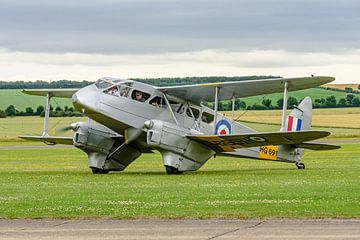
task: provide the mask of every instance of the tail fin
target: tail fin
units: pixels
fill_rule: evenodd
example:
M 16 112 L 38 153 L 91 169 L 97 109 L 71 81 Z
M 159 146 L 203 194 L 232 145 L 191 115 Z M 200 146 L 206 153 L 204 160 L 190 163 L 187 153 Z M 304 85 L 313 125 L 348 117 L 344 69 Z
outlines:
M 294 108 L 290 114 L 287 119 L 286 126 L 286 131 L 294 131 L 309 130 L 311 129 L 312 117 L 312 101 L 310 97 L 308 96 L 303 99 L 299 105 Z
M 287 119 L 285 127 L 285 131 L 295 131 L 310 130 L 312 122 L 312 99 L 308 96 L 303 99 L 298 106 L 297 106 L 292 110 Z M 296 148 L 290 145 L 279 145 L 278 157 L 282 159 L 287 161 L 296 162 L 300 161 L 304 153 L 304 148 Z

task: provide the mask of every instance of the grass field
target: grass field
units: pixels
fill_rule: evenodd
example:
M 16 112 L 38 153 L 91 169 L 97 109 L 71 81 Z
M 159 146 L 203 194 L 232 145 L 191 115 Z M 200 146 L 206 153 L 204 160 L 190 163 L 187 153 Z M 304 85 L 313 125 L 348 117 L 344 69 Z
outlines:
M 359 84 L 326 84 L 322 86 L 325 87 L 344 90 L 347 88 L 352 88 L 354 90 L 358 90 Z
M 360 143 L 341 143 L 342 148 L 334 151 L 307 151 L 303 159 L 306 166 L 306 170 L 297 170 L 294 164 L 220 157 L 211 160 L 198 171 L 176 176 L 165 175 L 160 154 L 144 154 L 123 172 L 113 172 L 107 175 L 93 175 L 87 166 L 87 156 L 80 150 L 73 148 L 49 149 L 0 149 L 0 218 L 117 218 L 121 219 L 136 218 L 256 218 L 260 219 L 279 218 L 360 218 Z M 360 135 L 359 118 L 360 108 L 349 108 L 347 109 L 322 109 L 314 111 L 314 124 L 323 127 L 317 128 L 331 131 L 335 137 L 353 137 L 358 139 Z M 40 134 L 42 130 L 42 117 L 16 117 L 0 119 L 0 146 L 25 145 L 43 145 L 39 143 L 30 143 L 17 140 L 16 136 L 22 134 Z M 277 131 L 279 127 L 280 111 L 249 111 L 239 119 L 258 123 L 245 123 L 251 127 L 260 131 Z M 85 118 L 52 118 L 50 123 L 51 133 L 56 134 L 55 129 Z M 355 118 L 350 127 L 347 125 L 351 118 Z M 262 123 L 267 121 L 274 123 L 270 125 Z
M 35 109 L 40 105 L 44 105 L 46 100 L 42 97 L 36 96 L 32 96 L 21 93 L 21 90 L 0 90 L 0 109 L 6 109 L 9 105 L 13 105 L 19 110 L 25 110 L 26 107 L 31 107 Z M 299 100 L 307 96 L 311 96 L 313 99 L 320 98 L 325 98 L 329 96 L 334 95 L 336 98 L 338 100 L 346 97 L 347 93 L 315 88 L 288 93 L 292 96 Z M 70 99 L 56 98 L 52 98 L 52 106 L 56 107 L 59 106 L 63 107 L 66 106 L 72 106 L 72 103 Z M 256 103 L 261 104 L 264 95 L 260 95 L 241 99 L 241 100 L 246 102 L 247 106 L 251 106 Z M 268 98 L 272 100 L 272 105 L 276 106 L 277 100 L 283 98 L 282 93 L 278 93 L 274 94 L 269 94 L 264 97 Z
M 360 137 L 360 108 L 337 108 L 335 109 L 315 109 L 313 113 L 313 121 L 314 129 L 330 131 L 333 134 L 329 137 Z M 42 133 L 43 125 L 43 118 L 35 116 L 36 117 L 19 117 L 0 119 L 0 139 L 9 141 L 10 140 L 15 141 L 18 135 L 37 135 Z M 236 112 L 236 118 L 242 115 L 239 119 L 242 122 L 255 130 L 263 132 L 268 131 L 277 131 L 280 129 L 281 115 L 281 110 L 258 110 L 260 111 L 253 110 L 245 112 L 241 111 Z M 74 122 L 87 120 L 85 118 L 66 118 L 50 118 L 50 135 L 60 135 L 55 131 L 60 128 L 68 125 Z M 225 115 L 232 116 L 228 111 Z M 272 123 L 270 125 L 266 123 Z M 66 134 L 72 134 L 70 132 Z
M 343 143 L 340 150 L 325 152 L 316 152 L 308 151 L 303 161 L 306 165 L 307 170 L 297 170 L 293 164 L 219 157 L 210 160 L 200 171 L 174 176 L 165 175 L 160 154 L 148 154 L 144 155 L 123 172 L 100 175 L 93 175 L 87 167 L 86 155 L 77 149 L 42 149 L 0 150 L 0 218 L 169 218 L 257 218 L 261 219 L 276 218 L 360 218 L 360 212 L 360 174 L 359 143 Z

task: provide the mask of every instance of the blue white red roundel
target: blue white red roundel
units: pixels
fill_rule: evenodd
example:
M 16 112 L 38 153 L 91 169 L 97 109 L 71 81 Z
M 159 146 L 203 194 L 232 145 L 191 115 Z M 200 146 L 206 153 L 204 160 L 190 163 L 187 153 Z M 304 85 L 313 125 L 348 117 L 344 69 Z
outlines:
M 231 134 L 231 125 L 228 121 L 223 119 L 223 120 L 218 121 L 216 125 L 216 134 L 219 135 L 224 135 Z

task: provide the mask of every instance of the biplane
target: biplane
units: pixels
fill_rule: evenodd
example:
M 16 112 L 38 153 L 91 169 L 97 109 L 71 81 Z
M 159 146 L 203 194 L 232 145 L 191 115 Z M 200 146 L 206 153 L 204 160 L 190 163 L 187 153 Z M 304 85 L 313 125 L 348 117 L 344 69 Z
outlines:
M 188 171 L 198 170 L 210 159 L 218 155 L 293 163 L 300 169 L 304 169 L 305 165 L 300 162 L 305 149 L 318 150 L 332 150 L 340 147 L 313 141 L 330 135 L 328 131 L 321 131 L 311 130 L 312 114 L 312 102 L 310 97 L 305 97 L 298 106 L 294 106 L 290 114 L 286 116 L 288 92 L 315 87 L 333 81 L 334 77 L 316 76 L 297 78 L 283 78 L 227 82 L 159 87 L 132 80 L 104 77 L 94 83 L 79 90 L 65 89 L 23 90 L 26 94 L 42 96 L 46 97 L 46 102 L 43 134 L 38 136 L 18 136 L 23 139 L 35 141 L 41 141 L 47 144 L 68 144 L 80 149 L 88 155 L 88 164 L 94 174 L 104 174 L 110 171 L 122 171 L 142 154 L 157 151 L 161 153 L 163 164 L 168 174 L 178 174 Z M 234 110 L 235 99 L 278 92 L 284 92 L 281 128 L 274 132 L 258 132 L 235 120 L 233 116 L 227 117 L 218 111 L 218 102 L 224 100 L 231 100 L 233 114 Z M 73 137 L 49 136 L 48 127 L 50 108 L 50 102 L 52 97 L 71 98 L 75 108 L 93 121 L 76 122 L 61 130 L 73 130 Z M 214 109 L 205 106 L 203 102 L 214 102 Z

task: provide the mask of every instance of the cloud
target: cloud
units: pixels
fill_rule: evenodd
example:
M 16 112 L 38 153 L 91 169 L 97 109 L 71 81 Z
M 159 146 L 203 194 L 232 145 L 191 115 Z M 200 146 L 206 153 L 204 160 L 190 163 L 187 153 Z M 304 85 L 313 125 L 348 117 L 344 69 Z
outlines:
M 261 50 L 280 50 L 305 52 L 320 51 L 328 52 L 349 50 L 359 48 L 360 40 L 360 33 L 358 29 L 360 14 L 360 2 L 354 0 L 344 1 L 326 0 L 304 1 L 267 0 L 245 1 L 227 0 L 223 1 L 209 0 L 199 0 L 195 1 L 185 0 L 160 0 L 152 1 L 138 0 L 114 1 L 110 0 L 102 1 L 89 0 L 73 1 L 16 0 L 12 1 L 3 1 L 0 10 L 0 19 L 2 26 L 0 33 L 0 46 L 9 50 L 18 51 L 41 52 L 71 52 L 115 54 L 124 53 L 154 53 L 199 51 L 197 50 L 230 48 L 238 51 Z
M 332 53 L 315 52 L 311 53 L 290 52 L 282 50 L 231 51 L 227 49 L 206 50 L 187 52 L 176 52 L 145 54 L 114 54 L 110 55 L 102 54 L 76 53 L 45 53 L 13 52 L 6 50 L 0 50 L 0 68 L 2 69 L 1 80 L 35 80 L 39 79 L 48 80 L 68 79 L 77 80 L 95 80 L 100 77 L 107 76 L 130 78 L 203 76 L 233 76 L 256 75 L 280 75 L 286 77 L 317 75 L 329 75 L 337 77 L 337 82 L 350 82 L 359 83 L 360 71 L 358 67 L 360 63 L 360 50 L 352 52 Z

